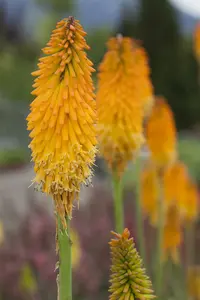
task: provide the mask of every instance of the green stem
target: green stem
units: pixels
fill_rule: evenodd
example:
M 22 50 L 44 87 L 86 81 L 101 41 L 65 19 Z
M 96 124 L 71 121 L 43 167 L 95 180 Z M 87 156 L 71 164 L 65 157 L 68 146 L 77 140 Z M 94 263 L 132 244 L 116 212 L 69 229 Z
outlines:
M 141 199 L 140 194 L 141 196 L 140 184 L 140 180 L 138 180 L 136 187 L 136 199 L 135 203 L 136 213 L 136 218 L 137 232 L 139 251 L 142 258 L 145 266 L 146 266 L 146 256 L 145 249 L 144 234 L 143 221 L 143 217 L 141 203 Z M 140 179 L 140 170 L 141 172 L 140 163 L 140 159 L 138 159 L 138 165 L 137 163 L 138 169 L 138 179 Z
M 158 298 L 161 298 L 162 289 L 163 277 L 163 266 L 162 262 L 163 258 L 163 244 L 164 224 L 164 211 L 163 190 L 162 173 L 158 172 L 157 176 L 159 192 L 158 205 L 158 218 L 157 233 L 156 248 L 157 246 L 156 259 L 156 263 L 155 268 L 156 266 L 155 279 L 155 288 Z
M 58 289 L 58 300 L 72 300 L 72 276 L 71 255 L 71 246 L 72 244 L 70 238 L 70 222 L 68 217 L 67 220 L 67 228 L 68 229 L 64 230 L 61 222 L 59 216 L 58 218 L 58 232 L 59 254 L 59 268 Z
M 124 226 L 124 215 L 123 198 L 123 194 L 122 181 L 120 177 L 119 178 L 117 174 L 113 174 L 112 181 L 113 179 L 113 191 L 114 203 L 115 221 L 115 228 L 116 232 L 121 233 L 123 232 Z

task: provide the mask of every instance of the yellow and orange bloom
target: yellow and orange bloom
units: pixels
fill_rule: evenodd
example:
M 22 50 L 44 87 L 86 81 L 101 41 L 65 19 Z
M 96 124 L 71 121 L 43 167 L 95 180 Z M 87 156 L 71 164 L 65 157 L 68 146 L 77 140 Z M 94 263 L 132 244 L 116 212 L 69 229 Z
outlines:
M 138 75 L 136 79 L 140 93 L 139 102 L 140 100 L 143 104 L 144 108 L 144 113 L 145 115 L 149 115 L 153 106 L 155 98 L 153 92 L 153 88 L 152 83 L 150 79 L 150 68 L 148 62 L 148 57 L 146 52 L 144 48 L 143 48 L 138 45 L 138 47 L 136 47 L 134 56 L 135 62 L 135 69 Z
M 195 56 L 198 62 L 200 62 L 200 22 L 198 22 L 195 28 L 194 33 L 194 50 Z
M 141 175 L 141 201 L 143 209 L 144 214 L 148 216 L 152 224 L 156 226 L 158 219 L 158 203 L 160 196 L 160 192 L 162 192 L 163 209 L 165 214 L 171 206 L 176 206 L 181 216 L 182 220 L 190 220 L 195 219 L 198 213 L 198 193 L 197 188 L 194 183 L 192 183 L 188 173 L 188 169 L 184 163 L 180 161 L 175 161 L 174 163 L 164 169 L 162 173 L 162 181 L 159 180 L 159 173 L 156 167 L 152 163 L 143 169 Z
M 180 212 L 183 216 L 185 213 L 185 203 L 187 194 L 186 187 L 188 183 L 189 176 L 187 167 L 184 163 L 180 161 L 175 161 L 172 165 L 165 169 L 164 175 L 163 177 L 164 189 L 165 199 L 167 206 L 172 205 L 176 205 L 180 211 Z
M 179 211 L 176 205 L 173 205 L 168 208 L 165 219 L 164 233 L 163 240 L 163 249 L 164 257 L 162 258 L 167 259 L 169 256 L 174 262 L 178 263 L 179 259 L 178 249 L 181 244 L 182 240 L 182 236 L 181 217 Z
M 29 147 L 32 149 L 32 158 L 36 175 L 34 182 L 39 185 L 41 191 L 46 193 L 52 196 L 55 202 L 55 206 L 64 226 L 66 226 L 66 216 L 71 216 L 73 200 L 79 198 L 80 185 L 89 182 L 92 172 L 91 168 L 95 159 L 96 147 L 96 133 L 95 129 L 96 117 L 96 107 L 93 83 L 91 77 L 91 72 L 93 72 L 92 63 L 87 57 L 84 49 L 89 49 L 84 37 L 86 34 L 79 22 L 72 17 L 70 17 L 59 22 L 53 31 L 50 40 L 47 45 L 43 50 L 45 56 L 39 59 L 38 70 L 31 74 L 36 77 L 33 87 L 34 87 L 32 94 L 36 97 L 31 106 L 31 112 L 27 118 L 28 122 L 28 130 L 31 130 L 30 136 L 32 140 Z
M 141 175 L 141 180 L 140 184 L 141 190 L 141 203 L 144 215 L 148 216 L 153 223 L 154 223 L 156 218 L 157 218 L 157 210 L 159 195 L 159 190 L 158 186 L 157 173 L 155 167 L 150 165 L 151 166 L 147 166 L 142 170 Z
M 134 243 L 133 238 L 130 238 L 130 232 L 126 228 L 122 234 L 118 234 L 113 232 L 115 238 L 111 240 L 110 244 L 112 260 L 111 272 L 110 281 L 111 285 L 109 291 L 111 295 L 110 295 L 109 299 L 112 300 L 120 300 L 118 299 L 129 300 L 139 299 L 143 300 L 156 298 L 153 293 L 151 281 L 145 273 L 145 270 L 142 265 L 142 260 L 139 255 L 135 247 Z
M 99 68 L 99 80 L 97 96 L 97 108 L 99 124 L 98 125 L 98 131 L 100 148 L 100 152 L 107 162 L 111 170 L 121 175 L 124 171 L 128 162 L 137 155 L 144 141 L 143 130 L 144 107 L 151 97 L 152 93 L 150 85 L 143 90 L 143 78 L 148 76 L 148 70 L 144 63 L 143 53 L 139 53 L 137 44 L 131 38 L 124 38 L 120 35 L 115 38 L 111 38 L 108 43 L 108 50 Z
M 186 186 L 186 190 L 185 205 L 185 213 L 184 217 L 185 221 L 189 223 L 189 224 L 197 219 L 199 212 L 199 193 L 197 185 L 190 179 L 189 179 Z
M 200 300 L 200 266 L 193 266 L 188 269 L 188 276 L 187 280 L 188 286 L 188 291 L 189 299 Z
M 167 103 L 163 97 L 157 97 L 156 101 L 151 114 L 148 120 L 146 130 L 146 136 L 147 142 L 151 155 L 151 159 L 157 167 L 162 168 L 168 165 L 174 161 L 177 156 L 176 141 L 176 128 L 172 111 L 170 107 Z

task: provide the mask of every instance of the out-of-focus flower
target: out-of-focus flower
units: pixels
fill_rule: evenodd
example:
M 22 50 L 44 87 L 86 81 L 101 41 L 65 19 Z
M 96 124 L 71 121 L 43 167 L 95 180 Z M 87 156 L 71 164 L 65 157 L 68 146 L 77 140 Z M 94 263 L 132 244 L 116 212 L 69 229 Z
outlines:
M 139 255 L 136 249 L 132 238 L 130 238 L 130 232 L 126 228 L 122 234 L 113 233 L 116 238 L 111 240 L 110 244 L 112 259 L 111 274 L 110 281 L 111 285 L 109 291 L 111 294 L 109 298 L 111 300 L 127 299 L 128 300 L 140 299 L 142 300 L 147 299 L 151 299 L 155 298 L 153 293 L 151 281 L 145 273 L 145 270 L 142 266 L 142 260 Z
M 177 263 L 179 259 L 178 249 L 181 244 L 182 238 L 181 217 L 178 209 L 176 205 L 173 205 L 168 208 L 165 219 L 164 233 L 163 242 L 163 247 L 164 259 L 166 259 L 169 257 L 171 257 L 173 261 Z
M 147 137 L 147 142 L 149 149 L 151 153 L 151 160 L 155 163 L 157 167 L 164 167 L 174 161 L 177 155 L 176 144 L 176 129 L 173 114 L 171 109 L 163 97 L 157 97 L 156 101 L 151 114 L 148 120 L 146 129 Z
M 177 205 L 177 206 L 180 211 L 180 213 L 185 214 L 185 207 L 187 194 L 186 187 L 187 186 L 189 177 L 188 172 L 186 165 L 183 162 L 179 161 L 174 162 L 172 165 L 165 169 L 163 179 L 165 200 L 167 205 Z
M 141 201 L 144 214 L 148 216 L 153 221 L 156 217 L 157 213 L 157 209 L 159 193 L 158 185 L 157 174 L 155 167 L 151 166 L 144 167 L 141 173 L 141 184 L 140 182 L 141 190 Z
M 192 299 L 196 300 L 200 300 L 200 266 L 193 266 L 188 269 L 188 282 L 187 280 L 188 286 L 188 290 L 189 298 Z
M 96 133 L 94 124 L 96 123 L 96 104 L 94 100 L 93 85 L 91 74 L 94 70 L 92 67 L 92 63 L 86 56 L 85 49 L 89 48 L 84 38 L 86 34 L 79 22 L 72 17 L 70 17 L 59 22 L 52 34 L 49 42 L 43 51 L 46 56 L 39 59 L 38 70 L 31 74 L 37 77 L 33 86 L 35 88 L 32 94 L 36 97 L 31 106 L 31 112 L 27 118 L 28 122 L 28 130 L 31 130 L 30 136 L 32 140 L 29 147 L 32 149 L 32 158 L 35 164 L 34 168 L 36 176 L 34 180 L 38 185 L 40 190 L 52 196 L 55 202 L 56 209 L 61 218 L 64 227 L 66 226 L 65 215 L 71 216 L 73 200 L 78 198 L 81 184 L 89 182 L 92 173 L 91 168 L 95 158 L 96 148 Z
M 193 220 L 197 217 L 198 213 L 198 191 L 196 186 L 191 180 L 189 176 L 187 167 L 184 163 L 180 161 L 176 161 L 171 165 L 164 169 L 162 173 L 162 186 L 159 186 L 161 183 L 158 178 L 158 170 L 152 163 L 146 166 L 143 170 L 141 174 L 141 200 L 144 214 L 148 216 L 150 220 L 152 225 L 157 226 L 158 216 L 158 203 L 161 191 L 162 193 L 161 197 L 162 197 L 164 213 L 166 214 L 168 210 L 171 206 L 176 206 L 179 212 L 181 219 L 189 222 Z
M 200 22 L 198 23 L 197 24 L 194 31 L 194 51 L 197 61 L 200 62 Z
M 186 189 L 185 208 L 185 213 L 184 217 L 186 222 L 190 223 L 193 221 L 195 221 L 199 213 L 199 194 L 197 186 L 190 178 L 187 183 Z
M 97 109 L 99 122 L 98 129 L 100 148 L 101 153 L 107 162 L 111 170 L 121 175 L 124 171 L 127 164 L 136 155 L 144 141 L 143 132 L 143 128 L 144 108 L 152 97 L 152 88 L 148 80 L 149 71 L 147 67 L 146 56 L 136 43 L 131 38 L 124 38 L 120 35 L 115 38 L 111 38 L 108 43 L 108 50 L 99 68 L 99 82 L 97 96 Z
M 144 48 L 143 48 L 138 45 L 138 46 L 135 50 L 135 56 L 134 54 L 135 62 L 135 69 L 137 73 L 136 81 L 138 82 L 138 86 L 140 91 L 140 95 L 139 99 L 142 103 L 143 101 L 145 115 L 149 115 L 153 106 L 155 98 L 154 99 L 153 91 L 153 87 L 150 78 L 150 70 L 148 62 L 148 57 L 146 52 Z

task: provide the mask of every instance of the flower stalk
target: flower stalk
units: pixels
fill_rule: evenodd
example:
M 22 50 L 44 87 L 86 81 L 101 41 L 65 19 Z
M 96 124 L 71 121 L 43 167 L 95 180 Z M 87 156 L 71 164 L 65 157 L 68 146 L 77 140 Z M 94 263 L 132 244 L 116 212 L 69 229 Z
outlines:
M 59 217 L 57 217 L 58 219 L 58 232 L 59 254 L 59 266 L 58 287 L 58 300 L 72 300 L 72 273 L 71 254 L 71 250 L 72 242 L 70 238 L 70 221 L 68 217 L 67 218 L 66 223 L 67 221 L 67 229 L 63 229 L 63 226 L 61 221 Z
M 114 205 L 115 223 L 115 228 L 117 232 L 122 233 L 124 226 L 124 217 L 123 198 L 123 191 L 122 180 L 115 172 L 112 176 L 113 184 L 113 189 Z
M 164 230 L 165 218 L 164 213 L 163 184 L 163 180 L 162 172 L 158 171 L 157 176 L 159 192 L 158 203 L 158 215 L 157 232 L 156 249 L 156 261 L 155 266 L 156 264 L 155 279 L 155 289 L 158 297 L 161 297 L 162 290 L 163 268 L 162 264 L 163 260 L 163 246 Z

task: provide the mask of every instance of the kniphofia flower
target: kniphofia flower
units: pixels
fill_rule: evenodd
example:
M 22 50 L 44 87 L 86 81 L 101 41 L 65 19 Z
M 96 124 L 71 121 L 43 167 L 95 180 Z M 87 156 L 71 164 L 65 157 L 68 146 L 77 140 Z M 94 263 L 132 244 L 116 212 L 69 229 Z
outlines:
M 29 147 L 32 149 L 32 158 L 36 175 L 34 182 L 37 183 L 42 191 L 52 196 L 55 202 L 56 210 L 60 216 L 64 227 L 66 226 L 65 215 L 71 216 L 73 199 L 78 199 L 81 184 L 89 182 L 92 173 L 91 168 L 94 161 L 96 150 L 96 134 L 94 125 L 96 122 L 96 104 L 94 100 L 93 85 L 91 74 L 94 70 L 92 67 L 92 63 L 87 57 L 84 49 L 89 49 L 84 37 L 86 34 L 79 22 L 72 17 L 70 17 L 59 22 L 53 31 L 50 40 L 47 45 L 43 50 L 45 56 L 39 59 L 38 70 L 31 74 L 36 77 L 32 94 L 36 97 L 31 106 L 31 111 L 28 117 L 28 130 L 31 130 L 30 136 L 32 140 Z
M 163 97 L 157 97 L 156 101 L 151 114 L 148 120 L 147 124 L 146 133 L 147 143 L 151 154 L 151 158 L 154 163 L 159 167 L 163 167 L 169 164 L 174 161 L 177 155 L 176 146 L 176 129 L 173 115 L 172 111 L 170 107 L 167 103 Z
M 141 189 L 141 202 L 144 214 L 149 217 L 154 224 L 155 218 L 157 218 L 157 211 L 159 192 L 158 186 L 157 173 L 155 167 L 151 165 L 149 165 L 144 168 L 143 169 L 141 173 L 141 179 L 140 183 Z
M 200 62 L 200 22 L 198 22 L 195 28 L 194 33 L 194 51 L 197 61 Z
M 163 247 L 164 259 L 166 259 L 170 256 L 174 262 L 178 262 L 179 260 L 178 249 L 181 244 L 182 238 L 181 215 L 180 217 L 180 215 L 179 210 L 176 205 L 173 205 L 168 208 L 165 219 L 164 233 L 163 240 Z
M 110 281 L 111 285 L 109 291 L 111 294 L 109 298 L 111 300 L 130 300 L 139 299 L 143 300 L 156 298 L 153 293 L 151 281 L 145 273 L 145 270 L 142 265 L 142 260 L 139 255 L 135 247 L 134 243 L 133 238 L 130 238 L 130 232 L 126 228 L 122 234 L 112 233 L 115 237 L 110 243 L 112 261 Z
M 187 193 L 186 189 L 188 182 L 189 177 L 188 173 L 188 169 L 184 163 L 180 161 L 176 161 L 171 165 L 167 168 L 165 170 L 163 178 L 165 199 L 168 206 L 171 205 L 176 205 L 179 209 L 182 214 L 185 214 L 185 208 Z
M 199 193 L 197 185 L 189 178 L 189 179 L 186 186 L 186 191 L 185 204 L 184 202 L 185 208 L 185 216 L 184 214 L 185 221 L 186 221 L 190 224 L 191 222 L 196 220 L 198 216 L 199 212 Z
M 119 174 L 123 173 L 128 161 L 135 157 L 144 141 L 143 130 L 144 107 L 153 94 L 150 86 L 143 89 L 144 78 L 148 77 L 148 72 L 147 68 L 143 62 L 144 58 L 138 50 L 138 46 L 131 38 L 124 38 L 120 35 L 115 38 L 111 38 L 107 44 L 108 50 L 99 68 L 99 80 L 97 96 L 97 108 L 99 124 L 98 125 L 98 130 L 100 149 L 101 153 L 107 162 L 111 170 Z
M 146 52 L 144 48 L 143 48 L 138 45 L 138 47 L 136 47 L 134 56 L 135 60 L 135 69 L 137 73 L 136 81 L 138 82 L 138 87 L 140 91 L 140 95 L 139 100 L 143 103 L 144 107 L 145 115 L 149 115 L 153 106 L 155 98 L 154 99 L 153 91 L 153 87 L 150 78 L 150 68 L 148 62 L 148 57 Z

